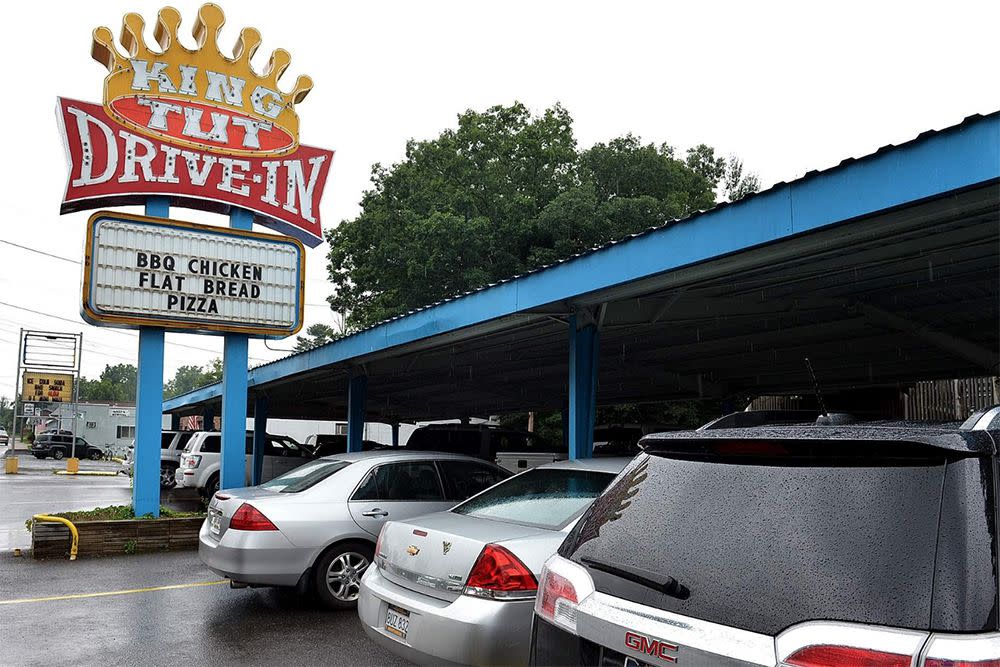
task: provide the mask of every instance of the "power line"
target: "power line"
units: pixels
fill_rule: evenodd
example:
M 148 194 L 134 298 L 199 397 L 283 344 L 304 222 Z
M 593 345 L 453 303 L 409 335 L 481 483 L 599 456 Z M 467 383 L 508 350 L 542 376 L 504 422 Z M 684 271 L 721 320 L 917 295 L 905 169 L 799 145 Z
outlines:
M 56 259 L 80 265 L 80 261 L 39 250 L 3 239 L 0 239 L 0 243 L 2 243 L 21 249 Z
M 5 306 L 30 313 L 63 321 L 79 326 L 81 322 L 67 318 L 55 315 L 0 301 L 0 305 Z M 169 341 L 165 341 L 165 344 L 212 353 L 219 356 L 219 351 L 207 348 Z M 133 337 L 138 335 L 136 332 L 117 329 L 108 329 L 109 332 L 116 333 Z M 257 361 L 269 361 L 263 358 L 249 357 L 251 359 Z

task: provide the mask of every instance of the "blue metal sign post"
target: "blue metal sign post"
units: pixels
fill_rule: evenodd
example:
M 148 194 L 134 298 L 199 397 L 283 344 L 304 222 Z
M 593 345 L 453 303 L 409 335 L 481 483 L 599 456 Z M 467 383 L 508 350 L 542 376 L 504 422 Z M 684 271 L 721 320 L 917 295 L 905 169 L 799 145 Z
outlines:
M 151 515 L 158 518 L 160 511 L 160 449 L 162 418 L 165 331 L 161 328 L 141 327 L 139 335 L 135 445 L 133 452 L 133 509 L 136 516 Z M 165 197 L 150 197 L 146 200 L 145 215 L 166 218 L 169 214 L 169 199 Z
M 246 486 L 246 434 L 248 375 L 248 336 L 244 334 L 227 333 L 224 342 L 222 405 L 222 433 L 220 489 L 236 488 Z M 245 209 L 233 208 L 230 214 L 230 226 L 235 229 L 252 230 L 253 213 Z

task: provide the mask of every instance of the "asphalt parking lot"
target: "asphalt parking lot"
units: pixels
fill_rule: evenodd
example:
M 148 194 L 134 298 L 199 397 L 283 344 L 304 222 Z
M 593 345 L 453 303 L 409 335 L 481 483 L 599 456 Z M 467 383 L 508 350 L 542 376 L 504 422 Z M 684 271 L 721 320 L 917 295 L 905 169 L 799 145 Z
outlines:
M 73 477 L 54 475 L 52 470 L 65 469 L 65 463 L 20 456 L 20 475 L 0 475 L 0 665 L 142 664 L 147 665 L 205 664 L 225 665 L 276 664 L 408 665 L 367 640 L 354 612 L 329 612 L 290 591 L 275 589 L 234 589 L 202 565 L 195 551 L 95 559 L 34 561 L 26 554 L 31 540 L 23 522 L 33 514 L 129 503 L 132 492 L 127 477 Z M 196 509 L 198 496 L 182 492 L 168 493 L 163 504 L 180 509 Z M 81 461 L 81 469 L 116 469 L 116 464 Z M 24 556 L 14 557 L 14 547 L 26 550 Z

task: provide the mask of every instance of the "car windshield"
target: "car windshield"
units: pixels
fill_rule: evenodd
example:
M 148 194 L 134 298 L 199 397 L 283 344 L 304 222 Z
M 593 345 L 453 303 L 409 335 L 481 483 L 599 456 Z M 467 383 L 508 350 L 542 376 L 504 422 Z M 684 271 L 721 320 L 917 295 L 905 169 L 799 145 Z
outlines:
M 308 463 L 280 476 L 262 484 L 261 487 L 282 493 L 297 493 L 310 488 L 351 464 L 347 461 L 329 460 L 324 459 Z
M 516 476 L 453 508 L 454 513 L 539 527 L 558 531 L 584 511 L 594 498 L 601 494 L 615 476 L 611 473 L 578 469 L 537 468 Z

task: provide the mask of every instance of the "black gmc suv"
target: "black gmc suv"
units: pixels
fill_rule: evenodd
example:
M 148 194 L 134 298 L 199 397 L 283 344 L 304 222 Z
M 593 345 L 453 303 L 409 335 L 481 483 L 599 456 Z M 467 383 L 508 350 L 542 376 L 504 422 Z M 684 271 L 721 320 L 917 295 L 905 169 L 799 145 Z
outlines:
M 534 665 L 590 665 L 639 667 L 643 665 L 779 665 L 797 667 L 997 667 L 1000 663 L 998 620 L 997 439 L 1000 434 L 999 407 L 978 412 L 960 426 L 936 427 L 902 423 L 767 426 L 656 434 L 643 438 L 641 453 L 592 505 L 542 571 L 535 606 L 531 658 Z

